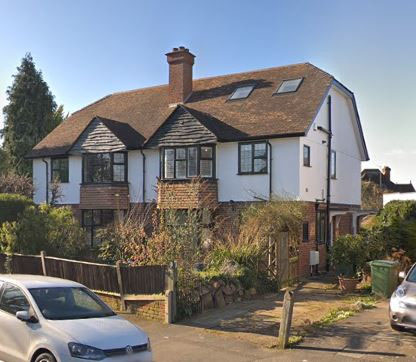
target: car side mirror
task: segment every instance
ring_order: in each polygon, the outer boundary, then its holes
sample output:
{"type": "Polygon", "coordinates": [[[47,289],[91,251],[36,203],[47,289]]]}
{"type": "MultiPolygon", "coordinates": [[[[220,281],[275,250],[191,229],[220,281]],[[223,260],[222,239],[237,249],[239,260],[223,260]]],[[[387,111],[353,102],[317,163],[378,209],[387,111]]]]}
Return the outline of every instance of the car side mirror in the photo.
{"type": "Polygon", "coordinates": [[[404,280],[406,276],[406,273],[404,271],[400,271],[402,272],[399,272],[399,279],[404,280]]]}
{"type": "Polygon", "coordinates": [[[29,313],[29,311],[20,311],[16,312],[16,318],[23,322],[32,323],[36,323],[38,322],[37,318],[29,313]]]}

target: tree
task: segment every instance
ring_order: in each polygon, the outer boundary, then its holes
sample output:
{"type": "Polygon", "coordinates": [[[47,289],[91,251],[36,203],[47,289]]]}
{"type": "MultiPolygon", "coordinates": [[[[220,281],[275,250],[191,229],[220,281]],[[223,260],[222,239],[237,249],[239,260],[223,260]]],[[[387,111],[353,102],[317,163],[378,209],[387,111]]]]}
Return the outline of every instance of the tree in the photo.
{"type": "Polygon", "coordinates": [[[383,207],[383,192],[381,188],[377,184],[370,181],[362,181],[362,208],[365,210],[381,210],[383,207]]]}
{"type": "Polygon", "coordinates": [[[7,93],[9,103],[2,109],[5,117],[5,125],[1,132],[4,138],[3,148],[8,157],[10,165],[17,172],[21,174],[32,174],[31,164],[30,160],[23,159],[25,155],[43,138],[59,124],[63,120],[64,115],[62,106],[58,107],[50,90],[47,84],[43,79],[42,72],[36,69],[32,56],[28,52],[22,60],[21,65],[17,68],[18,72],[14,77],[13,85],[8,88],[7,93]]]}

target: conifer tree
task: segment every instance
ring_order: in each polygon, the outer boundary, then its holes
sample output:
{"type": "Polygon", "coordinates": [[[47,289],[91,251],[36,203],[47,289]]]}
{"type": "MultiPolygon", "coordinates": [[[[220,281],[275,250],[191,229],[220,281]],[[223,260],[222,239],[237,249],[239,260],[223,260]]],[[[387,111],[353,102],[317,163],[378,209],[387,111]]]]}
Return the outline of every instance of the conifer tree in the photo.
{"type": "Polygon", "coordinates": [[[4,140],[3,147],[3,151],[7,153],[9,164],[14,170],[20,174],[32,175],[31,161],[24,158],[31,149],[64,119],[62,106],[58,107],[50,90],[47,84],[43,79],[42,72],[36,69],[32,56],[29,52],[22,60],[21,64],[17,69],[17,73],[14,77],[13,85],[8,88],[7,93],[9,103],[2,109],[5,117],[3,130],[1,130],[4,140]]]}

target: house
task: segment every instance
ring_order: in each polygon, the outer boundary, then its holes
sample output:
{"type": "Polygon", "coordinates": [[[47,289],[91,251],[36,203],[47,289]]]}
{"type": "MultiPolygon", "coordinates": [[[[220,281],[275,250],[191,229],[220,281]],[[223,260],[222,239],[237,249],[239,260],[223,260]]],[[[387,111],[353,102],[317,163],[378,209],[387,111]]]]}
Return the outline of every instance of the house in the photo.
{"type": "Polygon", "coordinates": [[[413,186],[411,182],[407,184],[401,184],[391,181],[391,167],[385,166],[382,170],[376,169],[364,169],[361,173],[361,177],[363,181],[370,181],[378,185],[382,189],[383,193],[411,193],[416,191],[413,186]]]}
{"type": "Polygon", "coordinates": [[[302,275],[309,273],[309,251],[319,249],[321,268],[325,265],[326,248],[337,235],[356,231],[356,213],[360,210],[361,196],[361,162],[369,159],[353,93],[328,73],[309,63],[305,63],[193,80],[194,55],[187,48],[179,47],[166,54],[169,70],[169,83],[165,85],[111,94],[75,112],[37,145],[28,156],[33,159],[33,169],[36,203],[48,202],[51,179],[59,178],[63,195],[59,203],[71,206],[94,238],[95,230],[110,222],[118,210],[124,210],[135,204],[157,203],[157,208],[201,208],[224,219],[231,219],[237,216],[241,207],[250,203],[269,199],[275,194],[306,201],[308,205],[308,214],[303,226],[303,241],[300,247],[300,267],[302,275]]]}

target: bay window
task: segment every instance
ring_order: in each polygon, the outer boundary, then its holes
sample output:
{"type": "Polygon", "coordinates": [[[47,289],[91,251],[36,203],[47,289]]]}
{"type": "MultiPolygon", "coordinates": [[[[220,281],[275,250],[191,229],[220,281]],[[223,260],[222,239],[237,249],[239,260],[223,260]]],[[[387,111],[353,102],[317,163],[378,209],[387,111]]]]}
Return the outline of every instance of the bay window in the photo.
{"type": "Polygon", "coordinates": [[[215,177],[215,165],[214,161],[215,155],[215,151],[214,146],[208,145],[197,146],[175,147],[166,147],[161,149],[161,177],[164,179],[185,179],[200,176],[206,178],[211,178],[215,177]]]}
{"type": "Polygon", "coordinates": [[[127,153],[118,152],[114,153],[93,153],[85,154],[83,158],[83,183],[104,183],[123,182],[127,182],[127,153]]]}

